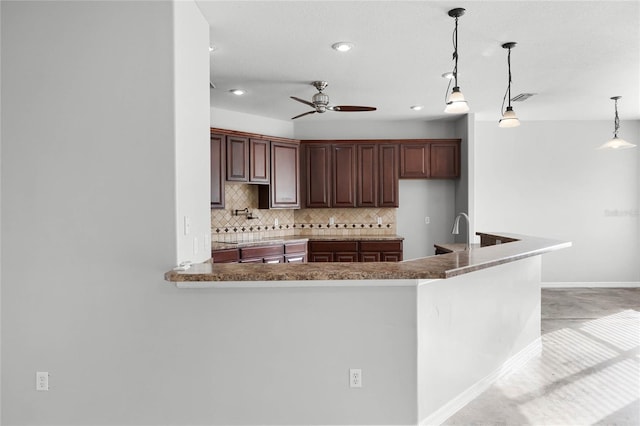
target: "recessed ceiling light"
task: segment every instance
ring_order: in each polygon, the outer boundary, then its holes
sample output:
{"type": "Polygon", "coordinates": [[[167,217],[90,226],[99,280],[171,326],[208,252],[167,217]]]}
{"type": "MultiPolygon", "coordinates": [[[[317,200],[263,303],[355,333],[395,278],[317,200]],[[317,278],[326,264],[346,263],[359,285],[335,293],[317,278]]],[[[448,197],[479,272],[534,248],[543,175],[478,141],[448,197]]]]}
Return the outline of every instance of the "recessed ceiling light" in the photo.
{"type": "Polygon", "coordinates": [[[334,43],[331,47],[335,50],[336,50],[340,52],[346,52],[350,50],[354,47],[354,44],[350,42],[336,42],[338,43],[334,43]]]}
{"type": "Polygon", "coordinates": [[[415,106],[411,106],[410,108],[415,111],[419,111],[423,109],[424,107],[421,105],[413,105],[415,106]]]}
{"type": "Polygon", "coordinates": [[[454,77],[453,72],[446,72],[442,74],[442,77],[446,79],[453,79],[454,77]]]}
{"type": "Polygon", "coordinates": [[[240,96],[244,95],[246,92],[245,90],[241,89],[232,89],[228,91],[235,95],[240,96]]]}

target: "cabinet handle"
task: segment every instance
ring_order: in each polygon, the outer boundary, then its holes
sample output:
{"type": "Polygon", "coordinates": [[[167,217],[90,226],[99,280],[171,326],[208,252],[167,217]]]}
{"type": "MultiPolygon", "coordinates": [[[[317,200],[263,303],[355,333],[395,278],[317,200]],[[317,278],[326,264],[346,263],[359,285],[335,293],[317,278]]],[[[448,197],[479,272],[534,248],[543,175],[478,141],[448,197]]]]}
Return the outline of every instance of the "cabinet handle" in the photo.
{"type": "Polygon", "coordinates": [[[268,260],[264,263],[271,264],[280,263],[280,260],[276,259],[274,260],[268,260]]]}
{"type": "Polygon", "coordinates": [[[291,257],[293,258],[288,258],[287,261],[288,263],[297,262],[302,262],[303,258],[304,257],[291,257]]]}

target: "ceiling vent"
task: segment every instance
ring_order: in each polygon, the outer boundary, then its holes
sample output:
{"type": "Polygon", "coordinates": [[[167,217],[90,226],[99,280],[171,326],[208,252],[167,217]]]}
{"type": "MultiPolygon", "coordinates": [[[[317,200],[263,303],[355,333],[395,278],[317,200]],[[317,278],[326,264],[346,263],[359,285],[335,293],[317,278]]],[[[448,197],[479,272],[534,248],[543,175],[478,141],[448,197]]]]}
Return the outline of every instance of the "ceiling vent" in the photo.
{"type": "Polygon", "coordinates": [[[531,97],[535,95],[535,93],[521,93],[512,98],[511,99],[512,102],[521,102],[526,100],[531,97]]]}

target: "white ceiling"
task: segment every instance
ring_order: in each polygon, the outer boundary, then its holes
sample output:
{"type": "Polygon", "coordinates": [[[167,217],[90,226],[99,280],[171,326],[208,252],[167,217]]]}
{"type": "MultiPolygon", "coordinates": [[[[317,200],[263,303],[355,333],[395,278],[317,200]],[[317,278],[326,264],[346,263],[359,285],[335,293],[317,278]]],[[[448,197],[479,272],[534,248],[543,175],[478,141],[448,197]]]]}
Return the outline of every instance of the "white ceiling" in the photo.
{"type": "Polygon", "coordinates": [[[305,116],[297,121],[350,119],[399,120],[432,120],[452,117],[443,113],[447,83],[440,75],[452,69],[452,35],[455,20],[447,15],[448,10],[461,6],[467,11],[459,20],[459,85],[478,120],[498,120],[503,96],[507,85],[507,51],[500,45],[513,40],[519,44],[512,51],[512,96],[527,91],[538,95],[513,106],[521,120],[572,120],[613,119],[613,96],[620,95],[619,110],[621,119],[640,119],[640,1],[255,1],[228,1],[196,0],[211,28],[211,78],[217,88],[211,90],[211,106],[284,120],[311,109],[288,98],[294,96],[310,100],[315,90],[309,83],[314,80],[326,80],[331,104],[377,106],[376,112],[330,112],[305,116]],[[352,41],[356,47],[346,54],[330,48],[337,41],[352,41]],[[240,97],[228,93],[231,88],[244,88],[248,93],[240,97]],[[409,106],[424,105],[423,111],[413,112],[409,106]]]}

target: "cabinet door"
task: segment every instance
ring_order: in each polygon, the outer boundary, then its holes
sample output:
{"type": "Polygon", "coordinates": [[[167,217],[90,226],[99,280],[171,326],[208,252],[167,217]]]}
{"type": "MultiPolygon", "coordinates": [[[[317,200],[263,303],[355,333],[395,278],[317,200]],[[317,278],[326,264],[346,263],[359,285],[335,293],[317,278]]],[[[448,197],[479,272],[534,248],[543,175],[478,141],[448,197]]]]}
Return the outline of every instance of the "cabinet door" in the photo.
{"type": "Polygon", "coordinates": [[[270,144],[268,140],[254,139],[250,139],[249,148],[249,182],[254,183],[269,183],[270,149],[270,144]]]}
{"type": "Polygon", "coordinates": [[[332,207],[356,207],[356,199],[355,195],[356,189],[356,152],[355,145],[351,144],[337,144],[333,146],[332,165],[333,176],[332,195],[332,207]]]}
{"type": "Polygon", "coordinates": [[[225,207],[225,184],[226,170],[225,145],[226,143],[225,136],[220,134],[211,134],[210,145],[211,180],[211,209],[221,209],[225,207]]]}
{"type": "Polygon", "coordinates": [[[378,206],[378,149],[377,145],[371,144],[358,144],[357,147],[357,207],[374,207],[378,206]]]}
{"type": "Polygon", "coordinates": [[[333,261],[336,262],[358,262],[358,253],[356,252],[337,252],[333,254],[333,261]]]}
{"type": "Polygon", "coordinates": [[[322,207],[330,207],[331,169],[331,146],[328,144],[314,144],[312,145],[306,145],[304,149],[305,155],[305,201],[306,207],[311,207],[315,208],[322,207]]]}
{"type": "Polygon", "coordinates": [[[430,162],[430,178],[455,178],[460,176],[460,145],[456,142],[450,143],[431,143],[430,162]]]}
{"type": "Polygon", "coordinates": [[[378,207],[399,207],[399,184],[398,161],[398,154],[399,150],[397,145],[393,144],[384,144],[379,146],[378,165],[379,163],[378,172],[379,179],[378,196],[378,207]]]}
{"type": "Polygon", "coordinates": [[[312,262],[333,262],[333,253],[329,252],[310,252],[309,255],[309,261],[312,262]]]}
{"type": "Polygon", "coordinates": [[[397,262],[402,261],[402,252],[384,252],[382,253],[381,254],[381,261],[386,262],[397,262]]]}
{"type": "Polygon", "coordinates": [[[360,262],[380,262],[380,253],[378,252],[361,252],[359,256],[360,258],[360,262]]]}
{"type": "Polygon", "coordinates": [[[299,154],[299,145],[295,143],[277,142],[272,142],[271,147],[271,176],[270,189],[271,197],[270,204],[271,208],[300,208],[300,177],[299,154]]]}
{"type": "Polygon", "coordinates": [[[429,178],[429,159],[430,155],[429,144],[425,143],[418,144],[401,144],[400,149],[400,178],[429,178]]]}
{"type": "Polygon", "coordinates": [[[234,181],[247,182],[249,178],[249,143],[248,138],[244,137],[231,136],[227,136],[226,152],[227,162],[227,181],[234,181]]]}

